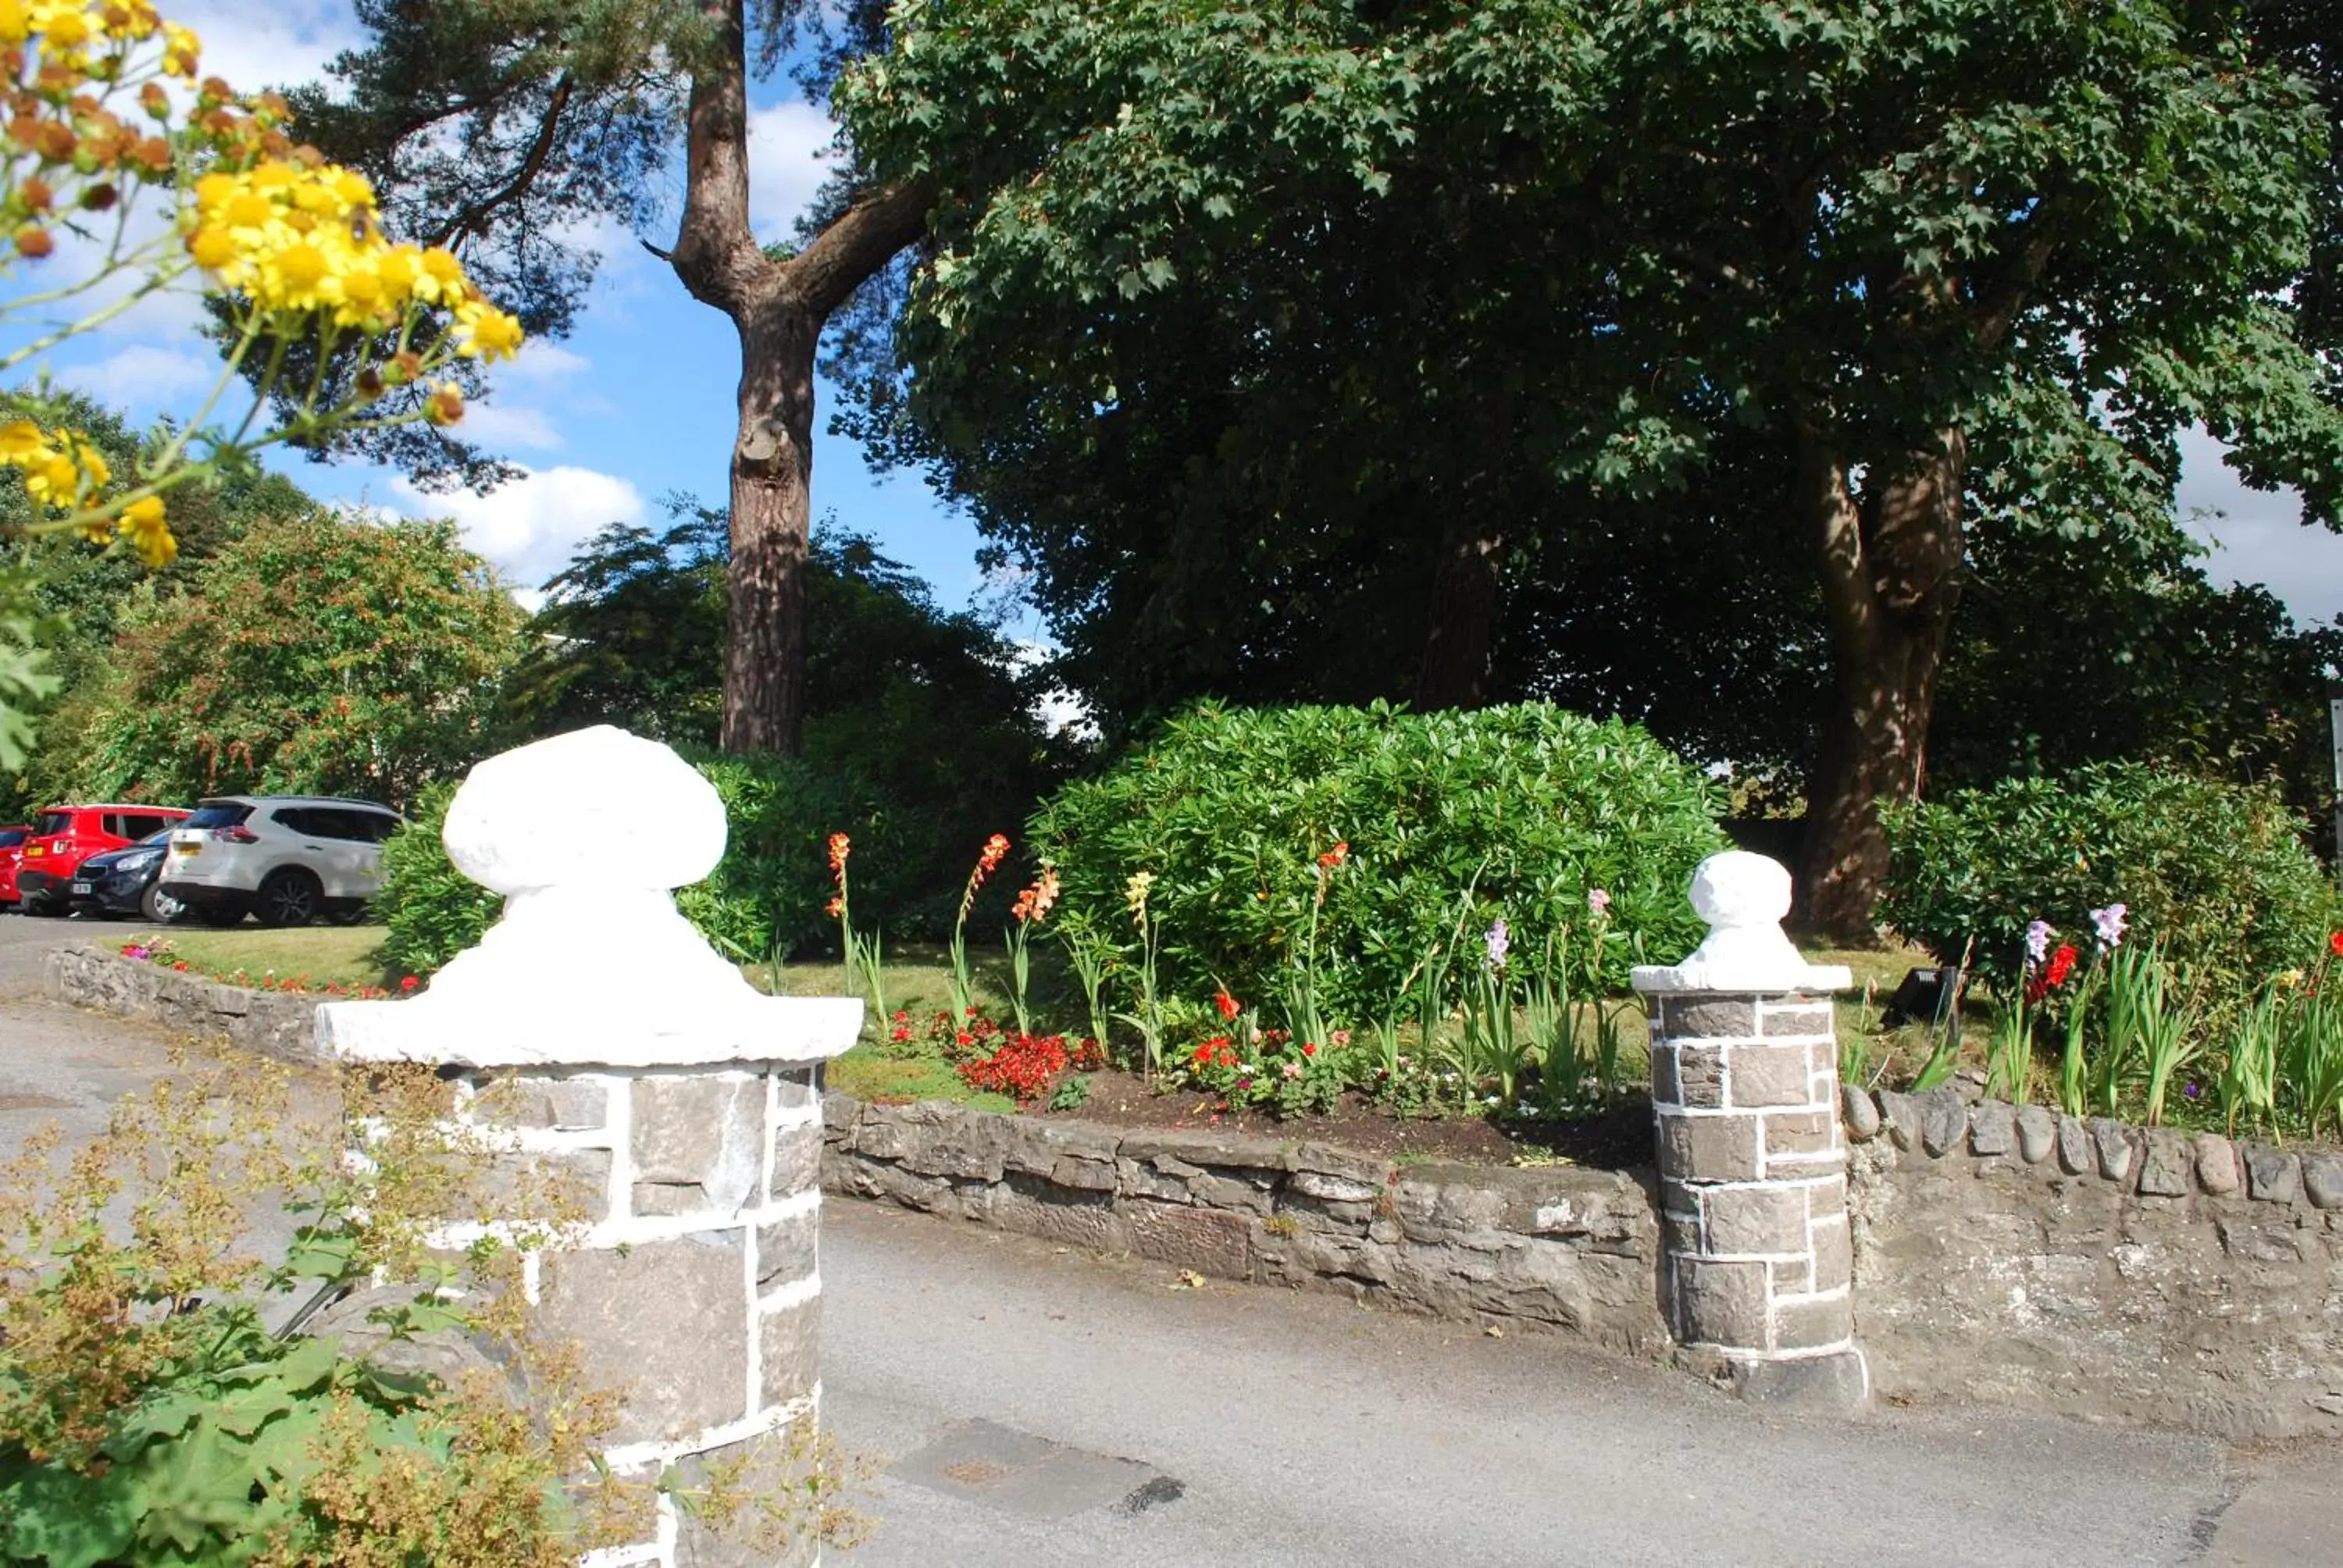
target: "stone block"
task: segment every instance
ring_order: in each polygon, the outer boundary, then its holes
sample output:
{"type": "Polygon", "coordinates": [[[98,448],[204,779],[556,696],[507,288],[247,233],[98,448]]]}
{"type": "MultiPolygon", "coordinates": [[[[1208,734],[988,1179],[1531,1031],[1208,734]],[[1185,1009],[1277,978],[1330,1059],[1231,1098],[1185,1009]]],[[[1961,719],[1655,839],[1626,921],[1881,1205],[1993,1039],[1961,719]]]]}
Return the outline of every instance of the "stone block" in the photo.
{"type": "Polygon", "coordinates": [[[2243,1150],[2249,1195],[2255,1201],[2292,1203],[2300,1197],[2300,1162],[2296,1154],[2262,1145],[2245,1145],[2243,1150]]]}
{"type": "Polygon", "coordinates": [[[1767,1037],[1809,1037],[1835,1034],[1834,1009],[1826,1002],[1819,1004],[1775,1001],[1765,1003],[1762,1010],[1762,1033],[1767,1037]]]}
{"type": "Polygon", "coordinates": [[[2010,1105],[1996,1101],[1985,1101],[1970,1109],[1968,1119],[1968,1145],[1971,1152],[1979,1157],[2007,1156],[2016,1147],[2016,1112],[2010,1105]]]}
{"type": "Polygon", "coordinates": [[[823,1096],[821,1106],[823,1125],[826,1132],[831,1135],[846,1134],[853,1131],[859,1122],[862,1107],[860,1102],[851,1097],[837,1091],[830,1091],[823,1096]]]}
{"type": "Polygon", "coordinates": [[[1187,1181],[1190,1196],[1197,1204],[1220,1210],[1264,1217],[1272,1213],[1275,1205],[1274,1195],[1265,1182],[1200,1172],[1187,1181]]]}
{"type": "Polygon", "coordinates": [[[2242,1184],[2242,1174],[2236,1147],[2226,1138],[2212,1134],[2204,1134],[2197,1137],[2196,1167],[2198,1184],[2209,1194],[2225,1196],[2237,1191],[2242,1184]]]}
{"type": "Polygon", "coordinates": [[[1703,1192],[1704,1252],[1713,1255],[1752,1254],[1776,1255],[1804,1255],[1807,1249],[1807,1201],[1803,1188],[1752,1186],[1718,1188],[1703,1192]]]}
{"type": "Polygon", "coordinates": [[[1877,1098],[1883,1121],[1895,1146],[1906,1153],[1919,1149],[1922,1143],[1925,1113],[1922,1102],[1916,1098],[1894,1091],[1882,1091],[1877,1098]]]}
{"type": "Polygon", "coordinates": [[[1854,1333],[1850,1296],[1843,1292],[1835,1295],[1776,1297],[1773,1310],[1775,1347],[1784,1351],[1822,1349],[1848,1342],[1854,1333]]]}
{"type": "Polygon", "coordinates": [[[1880,1132],[1882,1121],[1878,1106],[1868,1092],[1857,1085],[1842,1084],[1840,1091],[1842,1121],[1850,1141],[1867,1142],[1880,1132]]]}
{"type": "Polygon", "coordinates": [[[2135,1173],[2136,1153],[2129,1130],[2120,1123],[2106,1118],[2093,1118],[2087,1122],[2099,1175],[2127,1191],[2135,1173]]]}
{"type": "Polygon", "coordinates": [[[588,1383],[623,1391],[625,1401],[611,1442],[679,1440],[745,1415],[748,1306],[738,1230],[728,1233],[639,1244],[627,1251],[549,1251],[542,1257],[536,1324],[552,1342],[576,1341],[588,1383]]]}
{"type": "MultiPolygon", "coordinates": [[[[820,1537],[805,1504],[801,1462],[787,1433],[779,1433],[678,1461],[675,1467],[678,1487],[687,1492],[708,1484],[709,1467],[721,1464],[729,1485],[748,1496],[749,1504],[719,1522],[679,1509],[672,1557],[674,1568],[816,1568],[821,1560],[820,1537]]],[[[643,1560],[646,1564],[667,1561],[657,1555],[643,1560]]]]}
{"type": "Polygon", "coordinates": [[[777,1200],[815,1189],[819,1183],[819,1164],[824,1144],[822,1125],[805,1123],[781,1126],[774,1131],[769,1189],[769,1199],[777,1200]]]}
{"type": "Polygon", "coordinates": [[[759,1318],[759,1392],[764,1409],[783,1404],[809,1394],[820,1379],[819,1348],[820,1314],[820,1297],[761,1313],[759,1318]]]}
{"type": "Polygon", "coordinates": [[[1752,1114],[1716,1114],[1698,1115],[1662,1113],[1658,1118],[1660,1168],[1664,1174],[1677,1180],[1696,1182],[1750,1181],[1761,1176],[1758,1116],[1752,1114]]]}
{"type": "Polygon", "coordinates": [[[1729,1102],[1735,1107],[1803,1106],[1811,1103],[1812,1089],[1805,1047],[1740,1046],[1728,1048],[1729,1102]]]}
{"type": "Polygon", "coordinates": [[[921,1174],[990,1182],[1001,1180],[1010,1140],[1009,1119],[995,1115],[961,1110],[912,1133],[899,1158],[905,1167],[921,1174]]]}
{"type": "Polygon", "coordinates": [[[1780,1161],[1807,1162],[1836,1153],[1836,1115],[1831,1111],[1775,1111],[1763,1115],[1765,1155],[1769,1164],[1780,1161]]]}
{"type": "Polygon", "coordinates": [[[2018,1152],[2027,1164],[2039,1164],[2053,1152],[2056,1141],[2057,1121],[2054,1115],[2043,1107],[2030,1104],[2018,1108],[2016,1118],[2018,1152]]]}
{"type": "Polygon", "coordinates": [[[1312,1171],[1298,1171],[1292,1177],[1289,1185],[1291,1191],[1330,1201],[1366,1203],[1374,1201],[1382,1193],[1382,1185],[1312,1171]]]}
{"type": "Polygon", "coordinates": [[[1111,1129],[1087,1123],[1055,1123],[1021,1116],[1008,1120],[1009,1141],[1003,1156],[1004,1171],[1047,1177],[1061,1160],[1070,1156],[1111,1164],[1116,1154],[1119,1140],[1111,1129]]]}
{"type": "Polygon", "coordinates": [[[2343,1208],[2343,1157],[2323,1152],[2304,1154],[2301,1158],[2302,1187],[2315,1206],[2323,1211],[2343,1208]]]}
{"type": "MultiPolygon", "coordinates": [[[[1122,1133],[1112,1151],[1132,1161],[1149,1161],[1160,1154],[1168,1155],[1195,1166],[1280,1171],[1288,1168],[1289,1156],[1283,1146],[1272,1141],[1237,1133],[1199,1129],[1138,1130],[1122,1133]]],[[[1109,1150],[1091,1150],[1091,1157],[1102,1157],[1109,1150]]]]}
{"type": "Polygon", "coordinates": [[[1672,1039],[1746,1039],[1757,1036],[1755,1000],[1750,997],[1686,996],[1661,996],[1664,1032],[1672,1039]]]}
{"type": "Polygon", "coordinates": [[[699,1183],[714,1208],[732,1211],[750,1202],[762,1174],[766,1094],[763,1077],[737,1071],[679,1076],[648,1076],[633,1081],[631,1150],[638,1181],[662,1183],[699,1183]]]}
{"type": "Polygon", "coordinates": [[[1034,1191],[1020,1183],[996,1190],[989,1213],[992,1222],[1006,1230],[1092,1251],[1117,1252],[1130,1250],[1130,1240],[1106,1191],[1079,1191],[1051,1185],[1034,1191]]]}
{"type": "Polygon", "coordinates": [[[783,1110],[800,1110],[815,1104],[824,1096],[816,1082],[817,1070],[812,1068],[779,1068],[771,1073],[777,1107],[783,1110]]]}
{"type": "Polygon", "coordinates": [[[488,1093],[495,1119],[516,1126],[580,1131],[600,1129],[608,1123],[608,1086],[602,1079],[574,1077],[523,1077],[511,1078],[491,1087],[488,1093]]]}
{"type": "Polygon", "coordinates": [[[1061,1156],[1051,1168],[1048,1180],[1059,1186],[1077,1191],[1110,1192],[1115,1190],[1117,1183],[1117,1169],[1114,1162],[1070,1154],[1061,1156]]]}
{"type": "Polygon", "coordinates": [[[1838,1352],[1779,1360],[1737,1361],[1730,1367],[1731,1387],[1737,1397],[1753,1405],[1813,1414],[1850,1415],[1862,1412],[1868,1403],[1869,1377],[1861,1351],[1850,1349],[1838,1352]]]}
{"type": "Polygon", "coordinates": [[[1675,1060],[1675,1101],[1686,1107],[1716,1108],[1725,1105],[1725,1048],[1694,1043],[1674,1043],[1669,1049],[1675,1060]]]}
{"type": "Polygon", "coordinates": [[[711,1222],[719,1222],[739,1211],[735,1209],[714,1209],[703,1186],[698,1182],[666,1182],[637,1181],[630,1193],[630,1214],[645,1217],[673,1217],[704,1213],[711,1222]]]}
{"type": "Polygon", "coordinates": [[[1241,1280],[1252,1277],[1252,1221],[1241,1216],[1196,1208],[1178,1208],[1151,1201],[1125,1200],[1116,1207],[1131,1237],[1132,1249],[1141,1256],[1218,1277],[1241,1280]]]}
{"type": "Polygon", "coordinates": [[[1733,1348],[1763,1350],[1767,1347],[1767,1268],[1764,1262],[1678,1259],[1673,1260],[1680,1340],[1688,1344],[1713,1344],[1733,1348]]]}
{"type": "Polygon", "coordinates": [[[2138,1191],[2145,1196],[2184,1197],[2191,1193],[2195,1151],[2187,1137],[2166,1129],[2147,1129],[2139,1163],[2138,1191]]]}
{"type": "Polygon", "coordinates": [[[2057,1122],[2056,1141],[2060,1169],[2069,1175],[2087,1175],[2096,1169],[2096,1154],[2087,1125],[2081,1120],[2061,1116],[2057,1122]]]}
{"type": "Polygon", "coordinates": [[[1826,1291],[1850,1286],[1852,1275],[1851,1226],[1843,1217],[1828,1223],[1818,1219],[1812,1228],[1813,1248],[1813,1290],[1826,1291]]]}
{"type": "Polygon", "coordinates": [[[1652,1096],[1655,1102],[1663,1104],[1682,1104],[1681,1091],[1676,1068],[1675,1051],[1664,1043],[1655,1041],[1649,1051],[1649,1061],[1652,1096]]]}
{"type": "Polygon", "coordinates": [[[1156,1199],[1182,1203],[1189,1201],[1189,1192],[1184,1180],[1159,1173],[1152,1166],[1126,1158],[1116,1161],[1117,1190],[1127,1196],[1156,1199]]]}
{"type": "Polygon", "coordinates": [[[1919,1097],[1922,1111],[1921,1147],[1929,1158],[1941,1158],[1962,1145],[1968,1128],[1967,1108],[1962,1099],[1951,1089],[1937,1089],[1919,1097]]]}
{"type": "Polygon", "coordinates": [[[479,1219],[581,1219],[592,1223],[608,1218],[612,1153],[605,1148],[541,1153],[505,1151],[490,1155],[483,1179],[468,1196],[479,1219]]]}
{"type": "Polygon", "coordinates": [[[756,1228],[757,1261],[756,1275],[760,1292],[769,1292],[790,1282],[814,1276],[819,1266],[820,1213],[818,1209],[756,1228]]]}

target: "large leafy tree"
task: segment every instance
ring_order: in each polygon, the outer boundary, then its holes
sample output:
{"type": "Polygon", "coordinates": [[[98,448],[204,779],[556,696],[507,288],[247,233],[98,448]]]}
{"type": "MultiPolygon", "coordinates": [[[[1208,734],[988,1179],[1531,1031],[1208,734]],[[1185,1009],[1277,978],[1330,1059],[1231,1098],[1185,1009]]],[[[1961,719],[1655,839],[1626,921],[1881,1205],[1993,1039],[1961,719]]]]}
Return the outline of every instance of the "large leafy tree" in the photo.
{"type": "Polygon", "coordinates": [[[558,336],[571,322],[600,257],[575,236],[606,222],[642,229],[662,216],[663,176],[680,159],[683,194],[673,243],[654,248],[692,296],[725,314],[739,332],[741,368],[729,494],[729,641],[720,732],[726,750],[797,750],[803,725],[815,358],[825,324],[922,231],[926,183],[865,179],[850,167],[832,186],[795,246],[760,246],[751,226],[748,155],[750,79],[795,57],[807,89],[820,95],[841,63],[883,40],[883,6],[863,0],[841,7],[804,0],[520,0],[490,5],[466,0],[361,0],[357,13],[372,39],[333,63],[332,83],[292,95],[303,132],[337,158],[367,171],[386,195],[392,227],[453,249],[494,294],[502,288],[531,330],[558,336]]]}
{"type": "Polygon", "coordinates": [[[1260,541],[1218,591],[1250,593],[1255,559],[1303,581],[1379,537],[1416,588],[1426,628],[1415,689],[1427,701],[1473,700],[1486,678],[1506,571],[1599,517],[1633,529],[1654,500],[1678,520],[1674,547],[1727,565],[1686,579],[1730,595],[1733,562],[1794,560],[1811,585],[1807,620],[1782,631],[1824,652],[1804,890],[1811,924],[1851,935],[1865,930],[1886,856],[1875,803],[1916,795],[1974,527],[2102,538],[2139,556],[2167,528],[2179,430],[2199,422],[2230,442],[2249,481],[2302,486],[2314,520],[2335,522],[2343,446],[2301,293],[2326,196],[2325,116],[2295,54],[2258,47],[2243,5],[1902,0],[1866,5],[1534,0],[1393,5],[1375,0],[1202,7],[1164,0],[957,5],[912,0],[896,11],[897,47],[859,66],[838,93],[858,146],[877,174],[937,185],[933,256],[901,336],[916,437],[1042,578],[1044,604],[1077,625],[1126,570],[1166,581],[1147,608],[1179,618],[1232,536],[1260,541]],[[1052,467],[1100,487],[1071,502],[1047,493],[1052,467]]]}
{"type": "Polygon", "coordinates": [[[232,546],[196,566],[171,592],[146,591],[122,610],[114,640],[53,718],[34,769],[49,793],[185,802],[202,794],[246,790],[348,793],[403,805],[423,782],[465,767],[491,746],[498,692],[519,650],[523,615],[484,563],[461,547],[448,521],[375,525],[345,519],[313,506],[245,524],[232,546]]]}

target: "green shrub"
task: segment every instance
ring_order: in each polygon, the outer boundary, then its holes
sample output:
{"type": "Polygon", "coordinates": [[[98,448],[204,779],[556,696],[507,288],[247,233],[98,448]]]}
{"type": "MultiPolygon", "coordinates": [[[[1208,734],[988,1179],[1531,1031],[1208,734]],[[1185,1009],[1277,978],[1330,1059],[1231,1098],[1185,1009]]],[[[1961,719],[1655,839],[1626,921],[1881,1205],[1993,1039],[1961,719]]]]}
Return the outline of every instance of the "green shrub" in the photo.
{"type": "Polygon", "coordinates": [[[1686,900],[1687,879],[1704,856],[1728,847],[1715,820],[1719,794],[1710,782],[1634,725],[1595,722],[1542,704],[1416,715],[1387,707],[1232,710],[1208,703],[1186,713],[1101,778],[1061,789],[1031,825],[1036,851],[1060,867],[1070,909],[1100,928],[1127,935],[1126,879],[1151,871],[1150,906],[1162,930],[1165,986],[1198,996],[1219,981],[1266,999],[1307,943],[1322,853],[1347,842],[1348,860],[1330,871],[1316,928],[1322,993],[1337,1014],[1357,1022],[1392,1008],[1416,965],[1462,927],[1472,951],[1495,915],[1508,919],[1517,956],[1535,955],[1555,930],[1587,927],[1586,893],[1598,887],[1612,894],[1611,937],[1599,977],[1606,989],[1622,987],[1639,950],[1656,961],[1680,959],[1702,935],[1686,900]]]}
{"type": "Polygon", "coordinates": [[[410,811],[408,823],[386,841],[381,862],[381,886],[373,901],[374,915],[387,928],[379,956],[392,980],[407,976],[428,976],[478,940],[501,911],[502,897],[477,885],[453,868],[441,839],[441,829],[456,785],[444,781],[421,789],[410,811]]]}
{"type": "Polygon", "coordinates": [[[1975,964],[1986,976],[2008,980],[2019,965],[2027,922],[2041,917],[2087,952],[2091,941],[2088,910],[2119,901],[2128,905],[2133,936],[2160,942],[2169,959],[2193,966],[2215,1006],[2240,1000],[2268,974],[2309,966],[2322,952],[2338,913],[2336,894],[2305,842],[2305,829],[2272,788],[2238,786],[2137,763],[2094,765],[2062,778],[2024,778],[1887,811],[1892,865],[1881,917],[1949,962],[1975,938],[1975,964]]]}

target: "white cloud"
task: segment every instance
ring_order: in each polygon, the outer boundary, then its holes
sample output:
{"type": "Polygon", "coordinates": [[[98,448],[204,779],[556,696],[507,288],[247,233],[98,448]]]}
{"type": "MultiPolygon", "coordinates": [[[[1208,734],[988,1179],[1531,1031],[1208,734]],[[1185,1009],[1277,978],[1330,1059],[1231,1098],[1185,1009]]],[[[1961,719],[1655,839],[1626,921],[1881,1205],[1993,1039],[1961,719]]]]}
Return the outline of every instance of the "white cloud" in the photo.
{"type": "Polygon", "coordinates": [[[2225,447],[2208,433],[2195,428],[2181,437],[2183,470],[2176,502],[2187,531],[2215,547],[2204,568],[2215,581],[2263,583],[2289,608],[2298,624],[2323,621],[2343,614],[2343,537],[2300,524],[2300,496],[2290,488],[2268,493],[2247,488],[2222,461],[2225,447]]]}
{"type": "Polygon", "coordinates": [[[74,366],[60,372],[60,380],[107,405],[139,411],[180,409],[184,400],[194,400],[214,385],[223,367],[216,357],[188,350],[136,343],[123,347],[93,363],[74,366]]]}
{"type": "Polygon", "coordinates": [[[750,210],[757,233],[769,240],[787,236],[830,173],[830,149],[837,126],[820,107],[794,98],[751,111],[749,126],[750,210]]]}
{"type": "Polygon", "coordinates": [[[624,478],[572,465],[524,471],[522,477],[485,495],[426,493],[405,477],[393,477],[389,487],[410,514],[419,517],[448,517],[456,519],[468,545],[524,588],[541,584],[566,566],[577,544],[609,523],[641,523],[648,510],[640,493],[624,478]]]}
{"type": "Polygon", "coordinates": [[[317,79],[333,55],[363,41],[347,0],[275,0],[264,6],[246,0],[180,0],[169,9],[173,20],[193,28],[203,43],[202,70],[247,93],[317,79]]]}
{"type": "Polygon", "coordinates": [[[484,401],[467,405],[463,424],[464,437],[493,453],[502,454],[516,450],[558,450],[565,443],[545,410],[524,403],[502,404],[484,401]]]}

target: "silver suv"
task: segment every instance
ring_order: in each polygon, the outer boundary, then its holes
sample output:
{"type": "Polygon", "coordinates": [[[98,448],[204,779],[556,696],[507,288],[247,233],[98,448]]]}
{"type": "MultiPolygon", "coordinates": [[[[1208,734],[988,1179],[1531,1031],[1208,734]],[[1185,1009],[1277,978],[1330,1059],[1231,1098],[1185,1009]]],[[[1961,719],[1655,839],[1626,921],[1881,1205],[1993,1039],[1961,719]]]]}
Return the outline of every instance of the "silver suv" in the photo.
{"type": "Polygon", "coordinates": [[[377,890],[381,843],[403,823],[398,814],[380,804],[336,797],[222,797],[206,800],[171,833],[168,861],[159,880],[164,896],[182,902],[194,917],[214,926],[234,926],[250,912],[266,926],[304,926],[324,914],[355,916],[377,890]]]}

